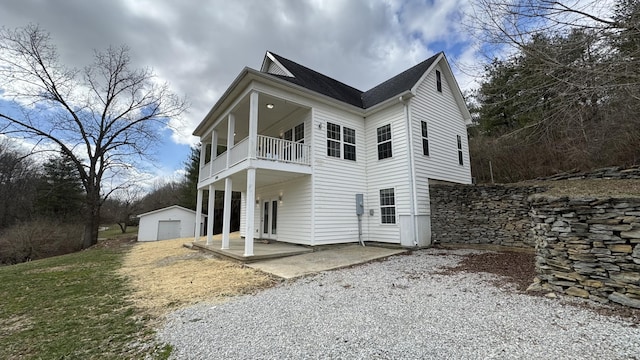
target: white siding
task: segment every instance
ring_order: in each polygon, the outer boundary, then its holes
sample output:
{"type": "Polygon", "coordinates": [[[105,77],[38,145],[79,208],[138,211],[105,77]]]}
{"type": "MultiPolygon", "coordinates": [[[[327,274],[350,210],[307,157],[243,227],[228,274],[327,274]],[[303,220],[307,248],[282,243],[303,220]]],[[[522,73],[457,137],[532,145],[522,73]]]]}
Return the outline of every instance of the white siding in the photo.
{"type": "MultiPolygon", "coordinates": [[[[313,134],[314,200],[314,245],[351,242],[358,242],[358,221],[355,205],[355,194],[360,193],[365,194],[365,208],[366,206],[366,155],[364,122],[362,117],[326,106],[318,103],[313,110],[313,134]],[[355,130],[356,136],[356,161],[342,159],[344,148],[341,148],[341,158],[327,156],[327,121],[341,126],[341,133],[344,126],[355,130]]],[[[367,226],[362,226],[365,233],[367,226]]]]}
{"type": "Polygon", "coordinates": [[[290,181],[262,187],[256,188],[256,197],[260,199],[259,204],[255,204],[255,199],[253,203],[255,207],[255,222],[254,224],[256,231],[255,237],[259,239],[262,231],[263,205],[264,201],[278,200],[277,231],[277,240],[286,242],[311,245],[311,176],[304,176],[290,181]],[[278,202],[280,194],[282,194],[282,200],[278,202]]]}
{"type": "Polygon", "coordinates": [[[286,72],[282,69],[275,63],[274,62],[270,62],[267,72],[273,74],[285,76],[287,76],[286,72]]]}
{"type": "Polygon", "coordinates": [[[390,107],[371,115],[365,120],[366,128],[366,142],[367,146],[366,153],[367,168],[366,168],[368,191],[365,197],[365,208],[368,230],[368,241],[395,243],[400,243],[399,215],[410,215],[410,199],[409,170],[407,144],[406,120],[404,112],[404,105],[399,103],[390,107]],[[379,191],[386,188],[394,188],[396,209],[396,224],[381,224],[379,191]],[[378,160],[377,141],[377,128],[389,124],[391,125],[392,141],[392,157],[378,160]],[[374,216],[368,215],[373,208],[374,216]]]}
{"type": "Polygon", "coordinates": [[[428,179],[434,179],[462,183],[471,183],[471,178],[469,160],[467,134],[463,116],[453,96],[452,91],[457,91],[449,81],[439,64],[434,70],[429,73],[418,87],[416,92],[416,96],[410,100],[410,112],[413,136],[413,146],[416,182],[417,200],[417,215],[430,215],[428,179]],[[428,126],[429,156],[423,155],[421,121],[426,121],[428,126]],[[461,136],[463,152],[463,159],[464,165],[460,166],[458,160],[457,135],[461,136]],[[442,75],[442,93],[436,91],[436,79],[435,70],[439,70],[442,75]]]}

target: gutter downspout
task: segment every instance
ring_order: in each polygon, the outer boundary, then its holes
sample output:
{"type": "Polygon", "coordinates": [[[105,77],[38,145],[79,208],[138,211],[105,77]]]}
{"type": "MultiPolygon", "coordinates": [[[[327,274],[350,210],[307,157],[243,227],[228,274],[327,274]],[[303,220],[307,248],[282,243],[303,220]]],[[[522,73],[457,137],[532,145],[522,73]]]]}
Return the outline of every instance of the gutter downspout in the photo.
{"type": "Polygon", "coordinates": [[[409,108],[409,99],[407,99],[403,96],[399,96],[399,100],[404,106],[404,111],[407,124],[408,152],[409,179],[411,192],[410,201],[410,213],[413,225],[413,243],[416,248],[419,244],[418,239],[418,231],[416,202],[417,194],[415,183],[415,168],[413,146],[413,136],[409,108]]]}

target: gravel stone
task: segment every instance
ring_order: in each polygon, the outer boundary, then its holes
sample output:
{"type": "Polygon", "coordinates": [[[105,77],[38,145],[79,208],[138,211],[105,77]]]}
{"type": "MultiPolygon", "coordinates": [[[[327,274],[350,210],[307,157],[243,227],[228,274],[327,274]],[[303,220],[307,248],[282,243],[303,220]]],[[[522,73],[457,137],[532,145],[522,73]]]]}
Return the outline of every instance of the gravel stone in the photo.
{"type": "Polygon", "coordinates": [[[163,328],[158,331],[158,340],[175,346],[171,359],[420,359],[428,358],[449,359],[562,359],[609,358],[640,359],[640,327],[626,320],[601,315],[592,310],[571,305],[560,297],[554,299],[517,293],[513,286],[496,287],[498,277],[484,273],[443,273],[447,268],[455,267],[465,255],[486,253],[478,250],[449,250],[427,249],[355,267],[322,273],[288,282],[252,295],[242,296],[220,305],[202,304],[179,310],[169,315],[163,328]]]}

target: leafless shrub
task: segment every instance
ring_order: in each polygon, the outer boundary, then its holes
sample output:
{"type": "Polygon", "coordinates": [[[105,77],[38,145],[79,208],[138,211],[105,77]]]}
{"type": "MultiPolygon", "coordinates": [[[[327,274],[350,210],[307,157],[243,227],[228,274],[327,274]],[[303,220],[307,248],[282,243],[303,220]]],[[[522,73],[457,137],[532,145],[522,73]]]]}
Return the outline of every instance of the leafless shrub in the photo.
{"type": "Polygon", "coordinates": [[[82,239],[83,229],[81,225],[75,224],[61,224],[46,220],[36,220],[19,224],[6,229],[0,236],[0,264],[15,264],[28,261],[33,260],[70,253],[82,249],[82,239]]]}

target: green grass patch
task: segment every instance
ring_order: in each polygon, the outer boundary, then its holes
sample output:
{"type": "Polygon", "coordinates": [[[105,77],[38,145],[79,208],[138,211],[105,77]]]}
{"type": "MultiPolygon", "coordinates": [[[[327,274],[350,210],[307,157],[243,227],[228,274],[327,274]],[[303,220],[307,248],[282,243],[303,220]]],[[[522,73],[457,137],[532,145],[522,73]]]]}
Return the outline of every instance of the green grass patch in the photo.
{"type": "Polygon", "coordinates": [[[101,238],[114,239],[112,238],[128,237],[132,236],[137,235],[138,230],[138,226],[128,226],[126,231],[127,232],[123,234],[120,228],[117,224],[112,224],[108,226],[108,229],[99,232],[98,237],[101,238]]]}
{"type": "Polygon", "coordinates": [[[124,252],[122,248],[96,248],[76,253],[16,265],[0,267],[0,359],[138,359],[149,355],[153,358],[166,357],[168,348],[155,343],[152,331],[148,325],[149,319],[125,299],[129,291],[127,280],[115,272],[121,265],[124,252]]]}

